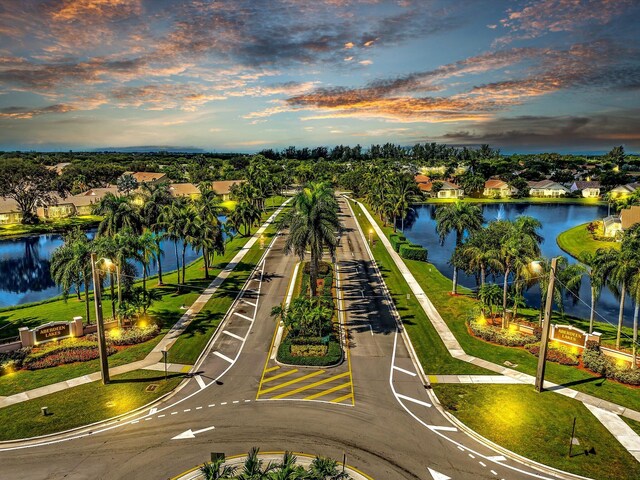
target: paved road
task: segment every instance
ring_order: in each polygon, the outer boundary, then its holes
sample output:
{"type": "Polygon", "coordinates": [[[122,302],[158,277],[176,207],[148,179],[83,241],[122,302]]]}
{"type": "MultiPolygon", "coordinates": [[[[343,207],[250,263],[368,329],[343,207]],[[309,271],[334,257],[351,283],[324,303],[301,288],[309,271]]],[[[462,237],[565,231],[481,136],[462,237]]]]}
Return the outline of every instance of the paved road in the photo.
{"type": "Polygon", "coordinates": [[[337,254],[348,353],[341,365],[333,369],[292,369],[267,361],[276,325],[268,313],[285,298],[297,258],[282,254],[283,237],[278,237],[236,302],[198,370],[198,375],[173,398],[131,421],[83,437],[9,451],[0,452],[0,479],[73,479],[168,478],[207,460],[210,452],[241,453],[256,445],[264,451],[292,450],[341,458],[345,451],[348,462],[378,479],[434,479],[430,469],[445,475],[439,479],[547,478],[528,468],[506,459],[455,429],[434,406],[419,378],[399,331],[378,276],[346,205],[341,199],[341,216],[345,229],[337,254]]]}

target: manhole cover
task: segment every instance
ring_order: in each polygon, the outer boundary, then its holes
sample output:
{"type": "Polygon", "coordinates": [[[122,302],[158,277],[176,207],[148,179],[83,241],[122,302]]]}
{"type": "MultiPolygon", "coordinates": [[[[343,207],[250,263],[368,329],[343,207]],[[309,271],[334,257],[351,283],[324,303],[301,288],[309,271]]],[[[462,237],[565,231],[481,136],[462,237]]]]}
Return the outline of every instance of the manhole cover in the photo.
{"type": "Polygon", "coordinates": [[[151,384],[147,386],[145,390],[147,391],[145,392],[153,392],[160,386],[157,384],[151,384]]]}

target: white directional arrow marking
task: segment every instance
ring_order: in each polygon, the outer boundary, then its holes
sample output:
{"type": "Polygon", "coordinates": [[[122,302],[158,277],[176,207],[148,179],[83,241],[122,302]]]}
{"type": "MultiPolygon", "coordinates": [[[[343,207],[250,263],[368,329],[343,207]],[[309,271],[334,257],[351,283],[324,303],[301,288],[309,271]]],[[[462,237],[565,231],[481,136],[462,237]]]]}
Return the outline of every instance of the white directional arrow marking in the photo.
{"type": "Polygon", "coordinates": [[[215,428],[214,426],[213,426],[202,429],[194,431],[190,429],[174,437],[172,437],[172,440],[181,439],[186,439],[195,438],[195,435],[211,430],[215,428]]]}
{"type": "Polygon", "coordinates": [[[434,480],[451,480],[451,477],[449,477],[430,468],[428,468],[428,470],[434,480]]]}

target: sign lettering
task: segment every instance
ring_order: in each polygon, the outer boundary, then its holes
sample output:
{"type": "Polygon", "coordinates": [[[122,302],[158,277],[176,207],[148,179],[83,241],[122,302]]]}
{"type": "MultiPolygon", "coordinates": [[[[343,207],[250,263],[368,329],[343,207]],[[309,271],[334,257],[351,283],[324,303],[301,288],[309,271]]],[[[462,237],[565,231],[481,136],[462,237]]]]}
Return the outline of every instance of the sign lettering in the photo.
{"type": "Polygon", "coordinates": [[[554,339],[582,347],[585,345],[586,334],[582,331],[565,327],[556,327],[554,331],[554,339]]]}
{"type": "Polygon", "coordinates": [[[71,336],[70,324],[66,322],[60,323],[45,325],[35,329],[35,338],[36,342],[40,343],[71,336]]]}

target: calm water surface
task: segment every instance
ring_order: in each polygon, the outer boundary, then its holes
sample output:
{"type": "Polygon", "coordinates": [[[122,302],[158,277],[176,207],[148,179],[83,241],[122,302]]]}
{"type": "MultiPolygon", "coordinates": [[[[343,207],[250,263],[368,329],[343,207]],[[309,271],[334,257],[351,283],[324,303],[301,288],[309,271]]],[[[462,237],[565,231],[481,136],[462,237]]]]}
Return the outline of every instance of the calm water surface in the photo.
{"type": "MultiPolygon", "coordinates": [[[[0,307],[6,307],[44,300],[61,294],[61,289],[52,281],[50,273],[50,261],[53,251],[64,243],[62,234],[47,234],[20,238],[0,240],[0,307]]],[[[173,242],[165,240],[160,243],[164,254],[162,261],[163,273],[176,269],[176,261],[173,242]]],[[[187,264],[200,257],[191,247],[187,247],[186,254],[186,260],[187,264]]],[[[157,274],[157,264],[153,263],[149,266],[150,275],[157,274]]],[[[142,276],[142,268],[141,264],[136,264],[137,276],[142,276]]],[[[96,229],[86,232],[90,239],[94,237],[96,229]]],[[[181,256],[182,245],[180,241],[178,247],[181,256]]],[[[225,221],[226,217],[221,217],[221,221],[225,221]]]]}
{"type": "MultiPolygon", "coordinates": [[[[573,263],[574,259],[560,249],[556,241],[558,235],[571,227],[605,217],[607,213],[607,206],[593,206],[558,204],[550,204],[546,205],[505,203],[480,205],[486,222],[499,219],[514,219],[520,215],[527,215],[538,219],[542,224],[541,234],[544,238],[541,248],[543,256],[548,257],[563,255],[573,263]]],[[[405,221],[405,235],[407,239],[428,249],[429,261],[435,265],[439,271],[451,278],[453,269],[448,263],[455,246],[455,233],[451,233],[445,240],[444,245],[440,245],[440,241],[435,229],[435,205],[423,205],[416,208],[414,213],[405,221]]],[[[596,306],[596,311],[611,322],[617,325],[619,302],[608,289],[604,289],[596,306]]],[[[580,293],[581,299],[585,301],[586,305],[580,302],[574,304],[571,299],[565,300],[565,311],[569,314],[589,319],[590,289],[588,280],[585,276],[580,293]]],[[[525,293],[528,304],[536,308],[540,306],[540,294],[537,285],[525,293]]],[[[624,324],[631,326],[633,317],[633,305],[627,297],[624,324]]],[[[468,276],[460,272],[460,284],[472,288],[476,286],[475,276],[468,276]]],[[[489,277],[489,281],[501,281],[501,279],[489,277]]]]}

